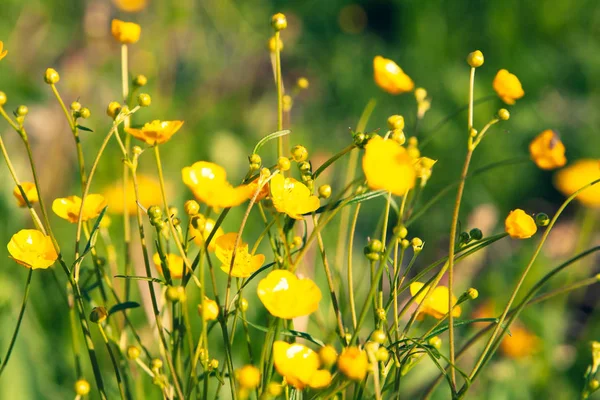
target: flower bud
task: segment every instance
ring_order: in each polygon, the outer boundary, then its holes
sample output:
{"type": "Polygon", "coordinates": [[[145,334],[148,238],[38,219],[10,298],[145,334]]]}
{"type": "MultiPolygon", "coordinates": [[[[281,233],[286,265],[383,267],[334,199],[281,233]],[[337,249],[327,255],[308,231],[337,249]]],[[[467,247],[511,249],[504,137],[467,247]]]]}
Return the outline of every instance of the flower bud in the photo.
{"type": "Polygon", "coordinates": [[[299,163],[298,166],[300,170],[303,174],[309,174],[311,170],[311,166],[309,162],[305,161],[303,161],[299,163]]]}
{"type": "Polygon", "coordinates": [[[99,306],[101,307],[96,307],[91,311],[90,316],[90,321],[94,323],[100,323],[107,319],[108,313],[105,307],[99,306]]]}
{"type": "Polygon", "coordinates": [[[284,14],[280,13],[277,13],[272,16],[271,24],[275,31],[279,31],[283,30],[287,28],[287,20],[284,14]]]}
{"type": "Polygon", "coordinates": [[[370,337],[372,341],[381,344],[385,343],[387,336],[384,331],[380,330],[376,330],[372,332],[370,337]]]}
{"type": "Polygon", "coordinates": [[[416,88],[414,93],[416,101],[419,103],[423,102],[426,98],[427,96],[427,92],[424,88],[418,87],[420,88],[416,88]]]}
{"type": "Polygon", "coordinates": [[[599,381],[596,379],[592,379],[589,383],[589,385],[588,386],[591,391],[595,391],[599,389],[597,388],[600,388],[600,381],[599,381]]]}
{"type": "Polygon", "coordinates": [[[278,41],[276,36],[274,36],[269,39],[268,45],[269,51],[272,53],[276,53],[278,49],[280,52],[284,49],[284,45],[282,41],[280,37],[278,41]]]}
{"type": "Polygon", "coordinates": [[[405,126],[405,124],[404,117],[400,115],[393,115],[389,117],[387,121],[388,125],[391,130],[397,130],[395,129],[403,130],[405,126]]]}
{"type": "Polygon", "coordinates": [[[434,336],[428,340],[428,344],[437,349],[440,349],[442,344],[442,340],[438,336],[434,336]]]}
{"type": "Polygon", "coordinates": [[[550,219],[548,215],[544,213],[539,213],[535,215],[535,221],[538,226],[543,227],[544,227],[550,224],[550,219]]]}
{"type": "Polygon", "coordinates": [[[402,145],[406,142],[406,138],[404,133],[403,130],[399,129],[394,129],[391,134],[390,137],[390,139],[398,143],[398,144],[402,145]]]}
{"type": "Polygon", "coordinates": [[[22,117],[26,116],[28,113],[28,107],[24,105],[21,105],[17,108],[16,112],[17,116],[22,117]]]}
{"type": "Polygon", "coordinates": [[[261,162],[262,164],[262,160],[260,156],[261,155],[256,154],[252,154],[249,158],[249,163],[252,164],[256,164],[260,166],[261,162]]]}
{"type": "Polygon", "coordinates": [[[6,92],[0,91],[0,106],[1,106],[5,105],[7,101],[7,97],[5,93],[6,92]]]}
{"type": "Polygon", "coordinates": [[[472,300],[478,299],[477,298],[479,294],[477,289],[473,288],[469,288],[466,293],[467,293],[468,297],[472,300]]]}
{"type": "Polygon", "coordinates": [[[163,216],[162,211],[159,206],[152,206],[148,208],[147,212],[151,222],[155,223],[155,221],[161,220],[162,216],[163,216]]]}
{"type": "Polygon", "coordinates": [[[81,110],[82,106],[78,101],[75,101],[71,103],[70,108],[71,110],[76,112],[81,110]]]}
{"type": "Polygon", "coordinates": [[[480,240],[483,238],[483,234],[481,230],[477,228],[472,228],[469,233],[470,237],[474,240],[480,240]]]}
{"type": "Polygon", "coordinates": [[[191,216],[197,215],[199,211],[200,207],[197,201],[193,200],[189,200],[184,203],[184,210],[186,214],[186,215],[191,216]]]}
{"type": "Polygon", "coordinates": [[[481,51],[477,50],[468,55],[467,60],[468,64],[473,68],[477,68],[483,65],[484,63],[484,57],[481,51]]]}
{"type": "Polygon", "coordinates": [[[137,146],[133,146],[132,151],[135,156],[138,157],[143,153],[143,149],[139,146],[135,145],[137,146]]]}
{"type": "Polygon", "coordinates": [[[302,162],[307,160],[308,156],[308,152],[306,148],[301,145],[297,145],[292,149],[291,153],[293,160],[297,162],[302,162]]]}
{"type": "Polygon", "coordinates": [[[261,375],[260,370],[256,367],[252,365],[246,365],[236,372],[236,376],[239,383],[242,388],[247,389],[253,389],[257,388],[260,384],[261,380],[261,375]]]}
{"type": "Polygon", "coordinates": [[[127,357],[128,359],[133,361],[137,359],[140,355],[141,353],[140,349],[136,346],[135,346],[132,345],[127,348],[127,357]]]}
{"type": "Polygon", "coordinates": [[[166,297],[169,302],[176,303],[184,299],[185,295],[185,289],[181,286],[169,286],[167,289],[166,293],[166,297]]]}
{"type": "Polygon", "coordinates": [[[498,110],[497,114],[499,119],[505,121],[509,120],[510,116],[510,112],[507,109],[503,108],[499,110],[498,110]]]}
{"type": "Polygon", "coordinates": [[[307,78],[305,77],[299,77],[297,81],[297,85],[299,89],[307,89],[309,86],[309,82],[307,78]]]}
{"type": "Polygon", "coordinates": [[[398,238],[403,239],[407,236],[408,232],[407,228],[404,226],[395,226],[393,232],[398,238]]]}
{"type": "Polygon", "coordinates": [[[334,347],[330,345],[327,345],[322,347],[319,351],[319,357],[321,361],[322,364],[327,368],[329,368],[335,364],[337,360],[338,355],[334,347]]]}
{"type": "Polygon", "coordinates": [[[114,119],[118,115],[121,110],[121,106],[119,102],[113,101],[112,103],[111,101],[107,107],[107,111],[106,112],[108,116],[114,119]]]}
{"type": "Polygon", "coordinates": [[[78,112],[79,117],[86,119],[90,117],[91,115],[91,113],[89,109],[85,107],[78,112]]]}
{"type": "Polygon", "coordinates": [[[160,359],[156,358],[152,360],[151,365],[152,370],[159,370],[163,365],[163,361],[160,359]]]}
{"type": "Polygon", "coordinates": [[[147,80],[146,76],[142,75],[138,75],[134,78],[133,83],[133,85],[137,87],[142,87],[146,85],[147,84],[147,80]]]}
{"type": "Polygon", "coordinates": [[[384,363],[388,361],[390,356],[388,350],[384,347],[379,347],[375,353],[375,359],[376,357],[377,361],[384,362],[384,363]]]}
{"type": "Polygon", "coordinates": [[[405,249],[409,247],[410,245],[410,241],[406,239],[402,239],[404,240],[401,240],[400,245],[403,249],[405,249]]]}
{"type": "Polygon", "coordinates": [[[268,384],[267,389],[268,394],[274,397],[280,396],[282,392],[282,385],[274,382],[272,382],[268,384]]]}
{"type": "Polygon", "coordinates": [[[469,233],[465,232],[461,232],[459,235],[459,244],[467,244],[471,239],[469,233]]]}
{"type": "Polygon", "coordinates": [[[44,79],[47,84],[55,84],[60,80],[60,76],[56,70],[52,68],[48,68],[45,72],[44,79]]]}
{"type": "Polygon", "coordinates": [[[79,396],[85,396],[89,394],[90,390],[90,385],[88,381],[84,379],[80,379],[78,380],[77,380],[74,386],[75,393],[79,396]]]}
{"type": "Polygon", "coordinates": [[[260,171],[260,179],[264,180],[263,181],[267,179],[271,176],[271,172],[269,168],[262,168],[260,171]]]}
{"type": "Polygon", "coordinates": [[[146,93],[141,93],[138,97],[138,103],[140,107],[147,107],[151,105],[151,96],[146,93]]]}
{"type": "Polygon", "coordinates": [[[416,237],[414,238],[413,238],[411,242],[413,249],[413,251],[417,253],[421,251],[424,245],[423,241],[420,238],[416,237]]]}
{"type": "Polygon", "coordinates": [[[379,252],[383,251],[383,244],[380,240],[376,239],[371,239],[368,244],[368,248],[370,251],[379,253],[379,252]]]}
{"type": "Polygon", "coordinates": [[[215,359],[212,359],[209,363],[208,368],[209,366],[209,370],[214,370],[218,368],[219,366],[219,361],[215,359]]]}
{"type": "Polygon", "coordinates": [[[290,169],[291,165],[289,158],[285,157],[279,157],[277,161],[277,167],[282,171],[287,171],[290,169]]]}
{"type": "Polygon", "coordinates": [[[355,145],[361,148],[364,147],[370,138],[362,132],[358,132],[353,135],[353,141],[355,145]]]}
{"type": "Polygon", "coordinates": [[[377,318],[382,321],[386,321],[387,317],[387,314],[385,309],[383,308],[377,308],[376,313],[377,318]]]}
{"type": "Polygon", "coordinates": [[[330,185],[321,185],[318,189],[319,198],[320,197],[326,199],[330,197],[332,193],[332,190],[330,185]]]}
{"type": "Polygon", "coordinates": [[[249,306],[248,300],[245,298],[241,298],[239,302],[239,308],[240,308],[242,312],[244,312],[248,310],[249,306]]]}

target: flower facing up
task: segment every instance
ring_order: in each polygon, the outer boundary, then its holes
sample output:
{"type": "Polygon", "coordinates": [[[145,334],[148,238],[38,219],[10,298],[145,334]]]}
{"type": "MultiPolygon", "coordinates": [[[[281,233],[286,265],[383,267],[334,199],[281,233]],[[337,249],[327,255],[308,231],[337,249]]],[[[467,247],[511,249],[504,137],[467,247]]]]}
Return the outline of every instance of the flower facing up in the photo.
{"type": "Polygon", "coordinates": [[[317,310],[320,301],[322,297],[321,291],[313,281],[307,278],[298,278],[291,272],[284,270],[274,270],[268,274],[266,278],[262,279],[258,284],[257,291],[260,300],[270,313],[274,316],[285,319],[290,319],[311,314],[317,310]]]}
{"type": "Polygon", "coordinates": [[[190,188],[197,199],[211,207],[219,207],[224,208],[233,207],[239,205],[249,198],[252,194],[252,188],[248,185],[241,185],[234,188],[227,180],[227,176],[225,170],[218,165],[210,162],[201,161],[195,163],[191,166],[182,169],[182,177],[184,184],[190,188]]]}
{"type": "Polygon", "coordinates": [[[516,239],[525,239],[529,238],[534,235],[537,231],[537,226],[534,219],[529,215],[519,208],[510,212],[505,221],[505,230],[511,238],[516,239]]]}
{"type": "MultiPolygon", "coordinates": [[[[64,198],[58,198],[53,201],[52,209],[56,215],[72,223],[77,223],[82,202],[81,198],[77,196],[71,196],[64,198]]],[[[86,198],[81,217],[82,221],[85,221],[96,218],[101,212],[106,205],[106,202],[103,196],[98,194],[89,194],[86,198]]]]}
{"type": "MultiPolygon", "coordinates": [[[[168,267],[171,278],[176,279],[182,278],[184,271],[184,261],[182,257],[175,254],[170,253],[166,255],[167,259],[168,267]]],[[[153,254],[153,260],[157,270],[162,276],[163,274],[162,262],[158,253],[153,254]]]]}
{"type": "Polygon", "coordinates": [[[141,28],[138,24],[131,22],[127,22],[116,19],[112,19],[111,32],[114,38],[118,41],[124,44],[134,44],[139,40],[141,32],[141,28]]]}
{"type": "Polygon", "coordinates": [[[1,60],[7,55],[8,51],[6,50],[4,50],[4,45],[2,41],[0,41],[0,60],[1,60]]]}
{"type": "Polygon", "coordinates": [[[296,343],[290,344],[283,341],[275,341],[273,345],[273,361],[277,372],[285,378],[287,383],[299,390],[309,387],[315,389],[323,388],[329,385],[331,381],[331,376],[330,372],[324,369],[320,369],[320,362],[318,354],[309,348],[301,344],[296,343]]]}
{"type": "Polygon", "coordinates": [[[414,187],[417,174],[417,170],[415,165],[415,161],[404,147],[392,140],[385,140],[379,136],[375,136],[366,144],[362,164],[363,170],[367,179],[368,186],[373,189],[383,189],[399,196],[404,196],[406,192],[414,187]]]}
{"type": "Polygon", "coordinates": [[[307,186],[300,182],[292,178],[284,178],[281,174],[277,174],[270,180],[270,191],[273,204],[277,211],[286,214],[290,217],[296,219],[302,219],[304,214],[314,211],[320,206],[320,202],[317,196],[312,195],[307,186]]]}
{"type": "Polygon", "coordinates": [[[57,260],[58,254],[54,248],[50,237],[35,229],[24,229],[13,235],[7,246],[10,257],[18,263],[28,268],[35,269],[47,269],[57,260]]]}
{"type": "Polygon", "coordinates": [[[113,4],[121,10],[127,12],[138,12],[142,10],[146,7],[148,0],[113,0],[113,4]]]}
{"type": "Polygon", "coordinates": [[[534,353],[539,349],[540,341],[538,337],[522,326],[518,325],[512,325],[510,328],[510,335],[506,335],[502,341],[500,347],[502,353],[508,357],[515,359],[519,359],[524,358],[534,353]]]}
{"type": "MultiPolygon", "coordinates": [[[[39,196],[35,184],[31,182],[22,182],[21,186],[27,198],[31,204],[35,204],[35,203],[39,202],[39,196]]],[[[20,191],[18,186],[15,186],[13,190],[13,195],[17,200],[19,207],[26,207],[27,205],[25,200],[20,191]]]]}
{"type": "MultiPolygon", "coordinates": [[[[126,193],[127,201],[127,205],[125,205],[123,194],[123,182],[120,181],[104,189],[103,193],[110,212],[116,214],[123,214],[126,206],[129,215],[135,215],[137,211],[138,207],[133,181],[130,178],[126,193]]],[[[146,209],[153,205],[162,203],[160,184],[157,180],[151,177],[140,174],[137,177],[139,204],[146,209]]]]}
{"type": "Polygon", "coordinates": [[[242,388],[247,389],[253,389],[259,386],[261,374],[259,369],[252,365],[246,365],[240,369],[236,372],[236,376],[239,383],[242,388]]]}
{"type": "Polygon", "coordinates": [[[523,97],[525,93],[524,92],[521,83],[515,74],[511,74],[507,69],[500,69],[493,80],[493,88],[501,99],[503,101],[507,104],[511,105],[515,104],[515,101],[523,97]]]}
{"type": "MultiPolygon", "coordinates": [[[[196,215],[192,220],[189,230],[189,236],[193,239],[196,244],[200,246],[204,246],[205,241],[207,240],[215,226],[215,222],[213,219],[207,218],[201,215],[196,215]]],[[[220,226],[216,231],[208,246],[208,251],[214,251],[216,247],[216,240],[225,234],[223,229],[220,226]]]]}
{"type": "Polygon", "coordinates": [[[231,265],[235,244],[237,239],[237,233],[228,233],[221,236],[215,240],[215,253],[217,257],[222,263],[221,268],[224,272],[229,274],[233,277],[246,278],[250,276],[263,265],[265,258],[264,254],[251,255],[248,250],[248,244],[241,241],[237,246],[233,268],[231,265]]]}
{"type": "MultiPolygon", "coordinates": [[[[437,319],[443,318],[449,311],[449,289],[444,286],[436,286],[426,301],[422,304],[419,313],[416,318],[418,320],[422,320],[425,314],[430,315],[437,319]]],[[[416,296],[415,301],[416,304],[421,304],[425,298],[429,288],[423,289],[420,294],[416,294],[423,288],[424,284],[420,282],[415,282],[410,285],[410,292],[412,296],[416,296]]],[[[461,307],[456,305],[457,299],[453,294],[452,299],[452,315],[458,318],[461,314],[461,307]]]]}
{"type": "Polygon", "coordinates": [[[374,78],[377,85],[385,91],[394,95],[412,91],[414,87],[414,83],[410,77],[393,61],[380,56],[376,56],[373,61],[374,71],[374,78]]]}
{"type": "MultiPolygon", "coordinates": [[[[554,186],[567,197],[571,195],[584,186],[595,180],[600,179],[600,169],[599,160],[591,159],[582,159],[574,162],[557,172],[554,178],[554,186]]],[[[584,205],[588,207],[600,208],[600,183],[592,186],[586,189],[577,195],[576,199],[584,205]]]]}
{"type": "Polygon", "coordinates": [[[216,301],[212,300],[207,297],[205,297],[204,301],[198,307],[198,311],[200,315],[204,320],[208,321],[212,320],[216,320],[219,314],[219,309],[218,305],[216,301]]]}
{"type": "Polygon", "coordinates": [[[347,377],[352,380],[361,381],[366,377],[369,367],[368,357],[366,351],[353,346],[344,349],[340,355],[337,362],[338,369],[347,377]]]}
{"type": "Polygon", "coordinates": [[[563,166],[566,164],[565,147],[557,133],[552,130],[545,130],[536,137],[529,145],[529,149],[531,157],[538,167],[545,170],[552,170],[563,166]]]}
{"type": "Polygon", "coordinates": [[[145,142],[149,145],[163,144],[169,140],[182,126],[184,122],[176,120],[172,121],[166,121],[154,120],[143,125],[143,127],[138,129],[134,128],[127,128],[126,131],[134,137],[145,142]]]}

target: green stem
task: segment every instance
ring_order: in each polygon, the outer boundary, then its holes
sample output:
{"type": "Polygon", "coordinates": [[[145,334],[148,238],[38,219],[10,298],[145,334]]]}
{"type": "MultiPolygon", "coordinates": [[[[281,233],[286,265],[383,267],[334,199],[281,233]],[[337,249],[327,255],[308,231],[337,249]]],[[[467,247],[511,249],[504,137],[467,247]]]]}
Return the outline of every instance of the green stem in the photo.
{"type": "Polygon", "coordinates": [[[118,362],[111,347],[107,336],[101,324],[102,323],[98,323],[98,327],[102,336],[110,357],[113,367],[117,381],[118,386],[121,397],[122,400],[126,399],[125,391],[124,388],[123,383],[119,369],[118,362]]]}

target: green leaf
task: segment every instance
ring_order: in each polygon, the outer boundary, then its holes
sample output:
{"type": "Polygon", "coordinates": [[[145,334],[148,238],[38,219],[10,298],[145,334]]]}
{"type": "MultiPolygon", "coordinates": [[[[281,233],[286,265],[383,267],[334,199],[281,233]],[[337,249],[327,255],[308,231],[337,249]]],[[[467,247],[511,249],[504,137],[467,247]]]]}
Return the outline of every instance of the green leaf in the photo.
{"type": "Polygon", "coordinates": [[[164,285],[168,284],[166,282],[158,278],[154,278],[143,276],[136,276],[120,275],[116,275],[113,277],[118,278],[137,280],[149,281],[159,283],[163,285],[164,285]]]}
{"type": "MultiPolygon", "coordinates": [[[[280,335],[281,334],[285,336],[295,337],[299,337],[311,342],[321,347],[326,346],[324,342],[320,340],[315,338],[308,333],[294,330],[284,330],[286,329],[280,331],[280,335]]],[[[249,321],[244,319],[240,317],[244,321],[254,328],[264,332],[269,332],[269,329],[266,327],[254,324],[249,321]]]]}
{"type": "Polygon", "coordinates": [[[273,139],[283,136],[287,135],[292,132],[289,130],[280,130],[282,131],[277,131],[270,134],[262,138],[256,145],[253,151],[253,154],[256,154],[265,143],[273,139]]]}
{"type": "MultiPolygon", "coordinates": [[[[348,205],[360,203],[366,201],[380,197],[387,194],[388,192],[384,190],[378,190],[369,192],[359,195],[355,196],[348,201],[349,197],[340,200],[335,202],[324,205],[318,208],[314,213],[317,214],[333,210],[337,208],[344,203],[344,205],[348,205]]],[[[394,201],[394,207],[397,211],[397,205],[394,201]]],[[[309,215],[313,213],[309,213],[304,215],[309,215]]]]}
{"type": "Polygon", "coordinates": [[[87,127],[81,125],[77,125],[77,128],[84,131],[90,132],[94,132],[93,130],[87,127]]]}
{"type": "Polygon", "coordinates": [[[123,311],[129,309],[140,307],[140,304],[136,302],[130,301],[126,302],[125,302],[114,305],[116,306],[111,307],[109,311],[109,315],[111,315],[116,312],[123,311]]]}

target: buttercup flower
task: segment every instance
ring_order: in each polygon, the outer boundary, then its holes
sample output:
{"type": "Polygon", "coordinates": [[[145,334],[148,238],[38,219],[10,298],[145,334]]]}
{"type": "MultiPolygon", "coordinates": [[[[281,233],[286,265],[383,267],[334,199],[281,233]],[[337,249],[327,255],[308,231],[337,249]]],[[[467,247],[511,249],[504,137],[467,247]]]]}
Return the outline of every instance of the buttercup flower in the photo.
{"type": "Polygon", "coordinates": [[[337,362],[338,369],[347,377],[352,380],[360,381],[364,379],[368,371],[369,365],[368,359],[366,351],[353,346],[344,349],[340,355],[337,362]]]}
{"type": "Polygon", "coordinates": [[[249,389],[253,389],[259,386],[261,374],[259,369],[252,365],[246,365],[236,372],[236,376],[239,383],[242,388],[249,389]]]}
{"type": "Polygon", "coordinates": [[[501,351],[507,356],[514,359],[520,359],[528,356],[534,353],[539,349],[540,339],[535,335],[522,326],[518,325],[512,325],[510,328],[510,335],[507,334],[502,341],[500,345],[501,351]]]}
{"type": "Polygon", "coordinates": [[[216,164],[203,161],[194,163],[193,166],[182,168],[182,177],[184,184],[190,188],[197,199],[212,207],[218,207],[225,208],[237,206],[249,198],[252,192],[252,188],[248,185],[241,185],[237,187],[233,187],[227,180],[227,176],[225,170],[216,164]]]}
{"type": "MultiPolygon", "coordinates": [[[[82,202],[81,198],[77,196],[71,196],[64,198],[58,198],[53,201],[52,209],[56,215],[72,223],[77,223],[82,202]]],[[[97,217],[106,205],[106,202],[103,196],[98,194],[89,194],[86,199],[82,213],[82,221],[86,221],[97,217]]]]}
{"type": "Polygon", "coordinates": [[[215,320],[217,319],[219,313],[219,309],[218,305],[216,301],[212,300],[207,297],[205,297],[204,301],[198,307],[198,312],[206,321],[215,320]]]}
{"type": "Polygon", "coordinates": [[[277,372],[285,378],[287,383],[299,390],[303,390],[307,386],[314,389],[323,388],[329,385],[331,381],[331,375],[329,371],[320,368],[320,361],[317,353],[305,346],[297,343],[291,344],[281,341],[275,341],[273,345],[273,361],[277,372]]]}
{"type": "Polygon", "coordinates": [[[111,32],[114,38],[118,41],[124,44],[134,44],[139,40],[141,32],[141,28],[138,24],[131,22],[125,22],[117,19],[113,19],[111,26],[111,32]]]}
{"type": "Polygon", "coordinates": [[[7,50],[3,50],[3,47],[4,45],[2,41],[0,41],[0,60],[1,60],[6,56],[8,52],[7,50]]]}
{"type": "Polygon", "coordinates": [[[240,242],[237,248],[233,267],[231,269],[231,261],[235,244],[237,237],[237,233],[228,233],[221,236],[215,240],[216,249],[215,254],[222,264],[221,269],[233,277],[244,278],[251,276],[257,270],[261,267],[265,260],[265,256],[262,254],[253,255],[248,252],[248,244],[240,242]]]}
{"type": "MultiPolygon", "coordinates": [[[[421,321],[424,317],[424,314],[428,314],[437,319],[443,318],[449,311],[449,289],[444,286],[436,286],[426,301],[422,304],[416,319],[421,321]]],[[[416,304],[420,304],[424,299],[429,289],[427,288],[423,289],[419,295],[416,294],[423,288],[424,283],[419,282],[415,282],[410,285],[410,292],[412,296],[416,296],[415,301],[416,304]]],[[[452,315],[458,318],[461,314],[461,310],[460,306],[455,306],[457,299],[453,294],[452,299],[452,315]]]]}
{"type": "MultiPolygon", "coordinates": [[[[192,237],[195,243],[200,246],[204,246],[204,243],[208,238],[215,226],[215,222],[213,219],[207,218],[201,215],[194,216],[194,221],[190,226],[189,236],[192,237]]],[[[219,227],[213,236],[208,246],[208,251],[214,251],[216,247],[216,240],[225,234],[223,229],[219,227]]]]}
{"type": "MultiPolygon", "coordinates": [[[[31,182],[22,182],[21,185],[26,196],[30,203],[33,204],[38,203],[39,199],[38,193],[35,184],[31,182]]],[[[13,195],[17,200],[19,207],[26,207],[27,205],[20,191],[18,186],[15,186],[13,190],[13,195]]]]}
{"type": "MultiPolygon", "coordinates": [[[[153,205],[162,203],[162,199],[160,185],[158,181],[151,177],[140,174],[138,174],[137,178],[139,201],[142,207],[147,208],[153,205]]],[[[103,194],[109,207],[108,209],[111,213],[118,214],[123,214],[125,206],[123,196],[123,182],[119,181],[105,189],[103,194]]],[[[136,199],[133,182],[130,178],[126,194],[127,198],[127,209],[129,215],[135,215],[137,211],[138,205],[136,199]]]]}
{"type": "Polygon", "coordinates": [[[316,311],[322,296],[321,292],[317,285],[311,280],[307,278],[298,278],[292,273],[286,270],[274,270],[268,274],[266,278],[262,279],[258,284],[257,291],[259,298],[263,304],[272,315],[281,318],[290,319],[311,314],[316,311]]]}
{"type": "Polygon", "coordinates": [[[414,83],[410,77],[404,73],[404,72],[394,61],[376,55],[373,62],[374,70],[374,78],[377,85],[385,91],[394,95],[412,91],[414,87],[414,83]]]}
{"type": "MultiPolygon", "coordinates": [[[[557,172],[554,179],[554,184],[556,188],[566,196],[570,196],[579,189],[597,179],[600,179],[600,169],[599,160],[591,159],[582,159],[574,162],[557,172]]],[[[600,207],[600,183],[592,186],[586,189],[575,198],[584,205],[590,207],[600,207]]]]}
{"type": "Polygon", "coordinates": [[[166,142],[180,129],[184,122],[176,120],[174,121],[165,121],[156,120],[146,123],[141,129],[131,128],[127,128],[126,131],[136,138],[145,142],[149,145],[161,144],[166,142]]]}
{"type": "Polygon", "coordinates": [[[538,167],[545,170],[551,170],[565,165],[567,161],[565,155],[565,147],[557,133],[552,130],[545,130],[536,137],[529,145],[529,149],[531,157],[538,167]]]}
{"type": "Polygon", "coordinates": [[[525,239],[529,238],[534,235],[537,231],[537,226],[534,219],[529,215],[519,208],[510,212],[505,221],[505,229],[512,239],[525,239]]]}
{"type": "Polygon", "coordinates": [[[385,140],[379,136],[375,136],[366,144],[362,164],[363,170],[367,179],[368,186],[373,189],[383,189],[391,192],[396,195],[403,196],[406,192],[414,187],[417,175],[417,171],[414,159],[409,154],[405,148],[393,140],[385,140]]]}
{"type": "Polygon", "coordinates": [[[284,178],[281,174],[277,174],[270,180],[270,188],[273,204],[277,211],[286,214],[290,217],[296,219],[303,219],[302,214],[309,213],[316,210],[320,204],[318,197],[311,194],[310,190],[302,183],[292,178],[284,178]]]}
{"type": "MultiPolygon", "coordinates": [[[[167,256],[167,261],[170,274],[171,278],[176,279],[182,278],[184,271],[184,261],[182,257],[176,254],[169,253],[167,256]]],[[[162,276],[163,274],[162,262],[158,253],[153,254],[153,260],[157,270],[162,276]]]]}
{"type": "Polygon", "coordinates": [[[45,235],[40,231],[33,229],[24,229],[13,235],[7,246],[10,257],[18,263],[28,268],[35,269],[47,269],[57,260],[58,256],[54,248],[50,237],[45,235]]]}
{"type": "Polygon", "coordinates": [[[524,92],[521,83],[517,77],[505,69],[500,69],[493,80],[493,88],[501,99],[507,104],[511,105],[515,103],[515,101],[523,97],[525,93],[524,92]]]}
{"type": "Polygon", "coordinates": [[[127,12],[138,12],[144,9],[147,4],[147,0],[113,0],[113,4],[121,10],[127,12]]]}

